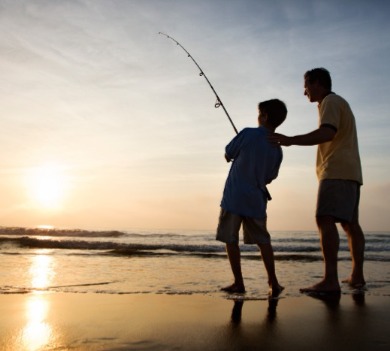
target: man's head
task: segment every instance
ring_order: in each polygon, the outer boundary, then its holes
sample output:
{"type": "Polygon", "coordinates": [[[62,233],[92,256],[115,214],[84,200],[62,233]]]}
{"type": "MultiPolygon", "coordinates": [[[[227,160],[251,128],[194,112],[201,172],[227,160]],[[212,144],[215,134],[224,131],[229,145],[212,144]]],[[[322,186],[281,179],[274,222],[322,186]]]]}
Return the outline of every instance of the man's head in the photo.
{"type": "Polygon", "coordinates": [[[316,68],[306,72],[304,75],[304,95],[308,97],[310,102],[321,102],[323,98],[331,92],[332,88],[332,83],[329,71],[324,68],[316,68]]]}
{"type": "Polygon", "coordinates": [[[259,125],[261,125],[274,130],[283,123],[286,118],[287,114],[287,109],[285,103],[277,99],[272,99],[266,101],[260,102],[258,105],[259,116],[258,117],[259,125]]]}

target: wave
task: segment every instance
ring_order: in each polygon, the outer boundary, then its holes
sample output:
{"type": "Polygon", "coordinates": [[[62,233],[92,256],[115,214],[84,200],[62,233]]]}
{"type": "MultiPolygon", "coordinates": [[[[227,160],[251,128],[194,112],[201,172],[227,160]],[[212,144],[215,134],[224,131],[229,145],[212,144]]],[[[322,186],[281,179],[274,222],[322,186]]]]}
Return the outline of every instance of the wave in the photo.
{"type": "MultiPolygon", "coordinates": [[[[37,237],[60,237],[85,238],[121,238],[153,241],[159,239],[163,241],[182,241],[191,238],[192,241],[201,241],[208,240],[215,237],[215,233],[209,232],[189,232],[177,233],[166,231],[148,231],[142,232],[110,230],[96,230],[74,229],[42,228],[8,227],[0,227],[0,239],[2,236],[37,237]]],[[[275,232],[272,236],[273,243],[297,245],[309,244],[318,245],[319,239],[317,232],[302,232],[285,231],[281,232],[275,232]]],[[[389,248],[390,244],[390,236],[388,232],[369,232],[366,236],[366,242],[378,246],[382,245],[389,248]]],[[[340,235],[341,242],[346,241],[346,236],[340,235]]]]}
{"type": "MultiPolygon", "coordinates": [[[[10,255],[18,255],[21,249],[46,249],[77,250],[77,253],[73,252],[71,254],[86,254],[128,256],[171,256],[175,255],[198,256],[212,258],[224,257],[226,254],[224,245],[220,243],[210,244],[201,244],[197,245],[189,243],[179,243],[181,244],[163,242],[161,243],[135,243],[107,241],[75,240],[59,240],[43,238],[26,237],[0,237],[0,253],[10,255]]],[[[318,245],[308,245],[301,242],[296,242],[292,245],[279,243],[273,244],[276,259],[283,260],[304,261],[321,260],[322,256],[318,245]]],[[[379,246],[369,245],[366,251],[366,260],[385,261],[390,261],[389,250],[380,245],[379,246]]],[[[242,256],[246,259],[258,259],[259,252],[256,245],[246,245],[241,247],[242,256]]],[[[340,259],[349,259],[348,246],[344,245],[340,246],[340,252],[346,254],[345,257],[341,255],[340,259]]]]}
{"type": "MultiPolygon", "coordinates": [[[[64,249],[93,250],[113,250],[155,251],[169,251],[179,253],[191,252],[206,253],[212,253],[225,252],[225,246],[221,243],[209,244],[201,243],[203,244],[180,243],[180,244],[168,242],[155,243],[151,244],[145,243],[128,243],[108,241],[71,240],[59,240],[43,238],[37,238],[25,236],[23,237],[0,237],[0,244],[11,244],[26,248],[41,248],[64,249]]],[[[308,245],[286,245],[274,244],[275,251],[294,252],[319,252],[318,244],[314,246],[308,245]]],[[[241,252],[258,252],[257,245],[246,245],[241,247],[241,252]]],[[[184,242],[184,240],[177,240],[180,242],[184,242]]]]}
{"type": "Polygon", "coordinates": [[[10,285],[2,286],[0,288],[0,294],[4,295],[9,294],[25,294],[33,292],[42,291],[55,291],[60,290],[64,291],[64,289],[69,288],[79,288],[95,286],[109,285],[110,284],[115,283],[115,281],[111,281],[107,282],[86,283],[78,284],[63,285],[53,286],[48,286],[44,288],[30,287],[26,287],[8,286],[10,285]]]}
{"type": "Polygon", "coordinates": [[[27,235],[34,236],[41,236],[64,237],[97,237],[101,238],[106,237],[121,237],[126,235],[126,233],[114,230],[110,231],[91,231],[79,229],[58,229],[36,228],[12,227],[0,227],[0,235],[8,235],[23,236],[27,235]]]}

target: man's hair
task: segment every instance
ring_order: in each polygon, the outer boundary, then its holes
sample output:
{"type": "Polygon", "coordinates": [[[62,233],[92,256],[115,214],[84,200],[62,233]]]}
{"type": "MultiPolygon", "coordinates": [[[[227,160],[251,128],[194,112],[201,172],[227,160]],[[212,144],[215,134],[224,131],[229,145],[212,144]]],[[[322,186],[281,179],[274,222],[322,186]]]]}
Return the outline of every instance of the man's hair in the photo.
{"type": "Polygon", "coordinates": [[[304,79],[306,79],[311,83],[318,81],[321,86],[326,89],[330,91],[332,90],[332,82],[331,77],[329,71],[324,68],[314,68],[314,69],[307,71],[304,75],[304,79]]]}
{"type": "Polygon", "coordinates": [[[270,100],[264,101],[259,103],[258,106],[260,112],[268,115],[268,119],[267,122],[275,129],[283,123],[286,118],[287,114],[287,109],[285,103],[277,99],[272,99],[270,100]]]}

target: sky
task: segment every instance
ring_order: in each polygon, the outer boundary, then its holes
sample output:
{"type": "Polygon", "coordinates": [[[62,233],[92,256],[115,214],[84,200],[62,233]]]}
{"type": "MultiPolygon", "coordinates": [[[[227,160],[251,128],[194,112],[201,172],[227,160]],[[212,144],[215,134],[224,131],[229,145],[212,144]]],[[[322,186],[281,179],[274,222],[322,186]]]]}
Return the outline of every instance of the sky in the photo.
{"type": "MultiPolygon", "coordinates": [[[[304,134],[317,128],[318,118],[316,104],[309,103],[303,92],[303,74],[310,69],[323,66],[331,72],[334,91],[349,101],[356,118],[364,179],[360,208],[360,221],[365,231],[390,231],[389,175],[390,95],[390,4],[381,0],[360,1],[336,0],[236,0],[0,0],[0,127],[0,226],[114,229],[120,230],[165,228],[214,231],[217,225],[221,196],[230,165],[224,159],[224,148],[235,135],[223,109],[214,107],[215,96],[196,66],[179,46],[158,32],[166,33],[181,43],[200,65],[217,92],[238,130],[257,126],[257,103],[276,97],[285,102],[289,111],[287,121],[276,131],[288,135],[304,134]]],[[[316,230],[314,214],[318,181],[315,172],[316,147],[284,147],[284,159],[278,178],[269,187],[273,199],[268,206],[268,230],[316,230]]]]}

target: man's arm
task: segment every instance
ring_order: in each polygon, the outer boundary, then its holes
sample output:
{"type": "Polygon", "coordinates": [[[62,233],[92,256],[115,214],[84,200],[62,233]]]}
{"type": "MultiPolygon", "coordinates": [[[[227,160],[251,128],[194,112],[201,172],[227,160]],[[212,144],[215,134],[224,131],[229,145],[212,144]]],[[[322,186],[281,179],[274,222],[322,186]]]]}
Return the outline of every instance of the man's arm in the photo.
{"type": "Polygon", "coordinates": [[[308,146],[320,144],[331,141],[336,134],[336,130],[327,126],[322,126],[319,128],[309,133],[301,135],[293,136],[289,137],[281,134],[275,133],[269,136],[268,140],[272,143],[284,146],[298,145],[301,146],[308,146]]]}

